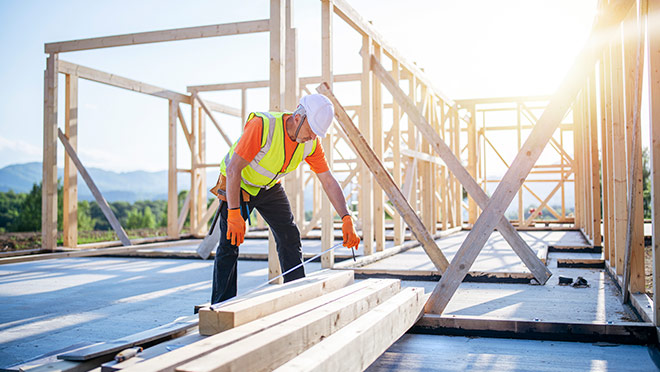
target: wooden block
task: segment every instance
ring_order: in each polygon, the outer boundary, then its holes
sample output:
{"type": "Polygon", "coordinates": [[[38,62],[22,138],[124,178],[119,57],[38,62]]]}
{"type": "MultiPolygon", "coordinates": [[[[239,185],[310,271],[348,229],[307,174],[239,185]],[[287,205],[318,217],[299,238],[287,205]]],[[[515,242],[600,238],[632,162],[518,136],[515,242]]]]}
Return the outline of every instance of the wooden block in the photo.
{"type": "Polygon", "coordinates": [[[316,344],[393,296],[400,290],[400,280],[379,280],[373,282],[368,286],[317,309],[309,312],[287,322],[275,325],[251,337],[245,338],[177,368],[176,371],[268,371],[278,367],[299,354],[311,346],[316,344]]]}
{"type": "Polygon", "coordinates": [[[172,351],[158,358],[148,360],[133,367],[125,369],[126,372],[173,371],[176,367],[194,359],[199,358],[221,348],[232,344],[246,338],[259,333],[275,325],[287,322],[330,303],[341,299],[374,284],[374,280],[366,280],[337,290],[286,309],[223,332],[206,338],[200,341],[172,351]]]}
{"type": "Polygon", "coordinates": [[[298,356],[276,370],[280,372],[289,371],[363,371],[384,352],[412,326],[421,317],[425,299],[423,288],[406,288],[390,299],[298,356]]]}
{"type": "Polygon", "coordinates": [[[352,284],[354,280],[353,271],[347,271],[324,275],[319,277],[314,277],[297,280],[263,294],[252,296],[227,303],[200,309],[199,314],[200,333],[204,335],[212,335],[279,311],[346,286],[352,284]]]}

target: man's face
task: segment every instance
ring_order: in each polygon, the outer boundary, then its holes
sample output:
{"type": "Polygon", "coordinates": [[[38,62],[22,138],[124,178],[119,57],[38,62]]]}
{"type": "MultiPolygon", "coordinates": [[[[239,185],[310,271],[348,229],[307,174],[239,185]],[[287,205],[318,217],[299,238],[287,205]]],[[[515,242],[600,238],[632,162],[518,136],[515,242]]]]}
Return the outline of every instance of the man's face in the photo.
{"type": "Polygon", "coordinates": [[[300,120],[304,120],[295,142],[302,143],[312,140],[316,138],[316,134],[312,130],[306,117],[301,117],[300,115],[296,115],[295,119],[294,117],[296,127],[300,124],[300,120]]]}

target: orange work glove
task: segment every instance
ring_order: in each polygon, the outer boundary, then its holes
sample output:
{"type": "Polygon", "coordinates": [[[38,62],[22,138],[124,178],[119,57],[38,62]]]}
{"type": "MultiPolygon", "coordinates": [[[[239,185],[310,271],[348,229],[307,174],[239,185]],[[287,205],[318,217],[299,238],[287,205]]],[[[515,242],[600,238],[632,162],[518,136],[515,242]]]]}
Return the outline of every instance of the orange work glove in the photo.
{"type": "Polygon", "coordinates": [[[353,248],[357,250],[360,240],[354,227],[352,219],[350,215],[345,215],[342,219],[343,223],[342,227],[343,239],[343,247],[353,248]]]}
{"type": "Polygon", "coordinates": [[[230,241],[232,245],[238,246],[244,242],[245,230],[246,230],[245,221],[242,216],[239,208],[234,209],[229,209],[227,217],[227,234],[226,238],[230,241]]]}

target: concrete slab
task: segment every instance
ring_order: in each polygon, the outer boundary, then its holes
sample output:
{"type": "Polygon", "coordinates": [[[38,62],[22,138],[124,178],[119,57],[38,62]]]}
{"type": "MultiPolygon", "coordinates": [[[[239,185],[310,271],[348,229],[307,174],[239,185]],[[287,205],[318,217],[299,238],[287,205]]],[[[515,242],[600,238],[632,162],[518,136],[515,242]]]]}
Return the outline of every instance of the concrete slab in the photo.
{"type": "Polygon", "coordinates": [[[609,344],[605,343],[597,344],[549,341],[519,340],[406,334],[394,344],[366,370],[370,372],[393,371],[544,371],[552,372],[595,371],[654,371],[658,370],[650,356],[647,346],[609,344]]]}
{"type": "MultiPolygon", "coordinates": [[[[25,361],[52,351],[85,341],[94,342],[112,340],[162,325],[186,315],[192,315],[194,306],[209,301],[210,295],[213,260],[199,261],[168,259],[114,258],[106,257],[85,257],[29,262],[0,266],[0,301],[2,308],[0,315],[0,366],[6,366],[25,361]]],[[[239,293],[243,293],[267,281],[267,263],[263,261],[239,261],[239,293]]],[[[309,273],[320,269],[320,263],[311,263],[305,267],[309,273]]]]}

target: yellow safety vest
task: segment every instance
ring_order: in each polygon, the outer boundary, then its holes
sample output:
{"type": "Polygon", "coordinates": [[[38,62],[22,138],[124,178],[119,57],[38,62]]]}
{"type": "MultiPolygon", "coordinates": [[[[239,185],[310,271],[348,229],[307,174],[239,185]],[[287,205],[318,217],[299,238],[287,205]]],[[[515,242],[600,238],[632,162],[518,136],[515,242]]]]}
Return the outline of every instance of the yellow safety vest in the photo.
{"type": "MultiPolygon", "coordinates": [[[[283,119],[284,114],[291,115],[291,113],[275,112],[252,112],[248,117],[247,122],[256,116],[263,119],[263,129],[261,140],[261,149],[252,161],[241,171],[241,187],[255,197],[261,189],[268,189],[277,183],[279,179],[297,168],[300,163],[314,152],[317,142],[316,138],[301,145],[297,145],[290,162],[283,172],[282,169],[286,160],[285,147],[285,129],[283,119]]],[[[222,162],[220,168],[221,173],[226,176],[226,167],[234,153],[234,149],[240,140],[240,137],[232,146],[222,162]]]]}

